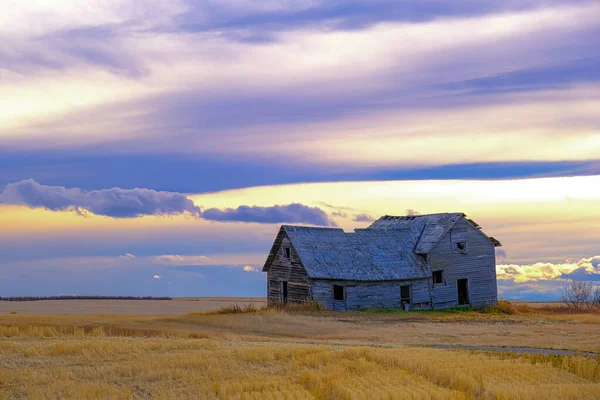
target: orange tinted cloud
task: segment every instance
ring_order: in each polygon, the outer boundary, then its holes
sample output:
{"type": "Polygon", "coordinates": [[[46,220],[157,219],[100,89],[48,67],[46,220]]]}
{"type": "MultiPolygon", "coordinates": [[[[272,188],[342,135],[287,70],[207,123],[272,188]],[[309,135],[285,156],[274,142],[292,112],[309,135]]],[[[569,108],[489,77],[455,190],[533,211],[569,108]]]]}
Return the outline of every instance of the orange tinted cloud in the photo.
{"type": "Polygon", "coordinates": [[[531,265],[503,264],[497,265],[497,279],[502,280],[514,281],[516,283],[552,280],[563,278],[578,271],[580,276],[590,275],[593,279],[595,274],[600,277],[600,255],[582,259],[576,262],[552,263],[539,262],[531,265]]]}

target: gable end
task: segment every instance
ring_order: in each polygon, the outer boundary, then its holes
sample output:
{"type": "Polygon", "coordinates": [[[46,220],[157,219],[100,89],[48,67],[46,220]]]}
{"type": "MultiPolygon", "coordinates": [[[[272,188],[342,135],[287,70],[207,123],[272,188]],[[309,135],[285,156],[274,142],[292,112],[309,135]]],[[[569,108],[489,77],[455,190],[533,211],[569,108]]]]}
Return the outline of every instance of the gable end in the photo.
{"type": "Polygon", "coordinates": [[[267,272],[274,259],[283,239],[285,236],[285,231],[283,227],[284,226],[282,226],[279,231],[273,244],[269,254],[262,269],[262,272],[267,272]]]}

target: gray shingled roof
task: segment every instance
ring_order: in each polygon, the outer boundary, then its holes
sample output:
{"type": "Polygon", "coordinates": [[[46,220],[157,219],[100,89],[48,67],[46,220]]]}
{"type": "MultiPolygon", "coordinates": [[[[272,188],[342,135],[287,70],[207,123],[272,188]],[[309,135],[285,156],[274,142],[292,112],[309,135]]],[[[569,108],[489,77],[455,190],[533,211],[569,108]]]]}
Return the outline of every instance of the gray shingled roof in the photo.
{"type": "Polygon", "coordinates": [[[373,230],[408,230],[418,239],[416,245],[412,248],[416,254],[428,254],[447,231],[466,214],[460,213],[441,213],[437,214],[406,216],[391,216],[387,215],[380,218],[366,229],[373,230]]]}
{"type": "Polygon", "coordinates": [[[410,230],[395,229],[390,231],[370,229],[357,230],[353,233],[346,233],[341,229],[307,227],[283,225],[263,270],[267,269],[276,252],[283,233],[287,234],[310,278],[325,279],[369,281],[396,280],[424,278],[429,277],[431,272],[423,259],[412,251],[417,239],[410,230]]]}

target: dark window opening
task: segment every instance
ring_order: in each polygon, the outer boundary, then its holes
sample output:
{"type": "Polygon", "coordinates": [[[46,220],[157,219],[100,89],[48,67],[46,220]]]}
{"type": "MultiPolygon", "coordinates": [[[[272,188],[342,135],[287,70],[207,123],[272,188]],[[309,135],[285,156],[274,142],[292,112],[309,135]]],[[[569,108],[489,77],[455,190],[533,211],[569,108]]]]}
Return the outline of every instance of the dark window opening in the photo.
{"type": "Polygon", "coordinates": [[[284,258],[289,258],[287,259],[291,258],[291,249],[288,247],[284,247],[284,258]]]}
{"type": "Polygon", "coordinates": [[[432,275],[433,279],[433,284],[443,284],[443,270],[438,270],[440,271],[433,271],[432,275]]]}
{"type": "Polygon", "coordinates": [[[401,297],[401,303],[404,304],[410,304],[411,300],[410,291],[410,286],[408,285],[404,286],[402,286],[400,287],[401,297]]]}
{"type": "Polygon", "coordinates": [[[282,305],[285,304],[287,304],[288,294],[288,282],[284,281],[281,281],[280,284],[280,301],[282,305]]]}
{"type": "Polygon", "coordinates": [[[345,298],[344,287],[339,285],[333,285],[333,288],[334,300],[341,300],[341,301],[345,300],[345,298]]]}
{"type": "Polygon", "coordinates": [[[461,229],[457,229],[450,232],[452,247],[452,251],[465,254],[467,251],[467,242],[468,234],[467,230],[461,229]]]}

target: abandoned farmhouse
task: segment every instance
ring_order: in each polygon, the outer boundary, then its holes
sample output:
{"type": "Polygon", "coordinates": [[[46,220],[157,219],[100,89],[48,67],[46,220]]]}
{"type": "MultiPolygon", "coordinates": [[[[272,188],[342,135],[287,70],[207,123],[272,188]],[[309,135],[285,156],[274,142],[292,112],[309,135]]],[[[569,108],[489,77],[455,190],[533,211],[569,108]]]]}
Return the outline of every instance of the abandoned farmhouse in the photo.
{"type": "Polygon", "coordinates": [[[461,213],[444,213],[438,214],[407,216],[383,216],[367,228],[348,233],[339,228],[324,228],[282,225],[262,270],[267,273],[267,297],[270,305],[316,301],[326,308],[338,311],[374,308],[402,309],[438,309],[462,305],[483,306],[497,303],[497,287],[495,265],[495,247],[501,246],[500,242],[484,233],[479,225],[461,213]]]}

